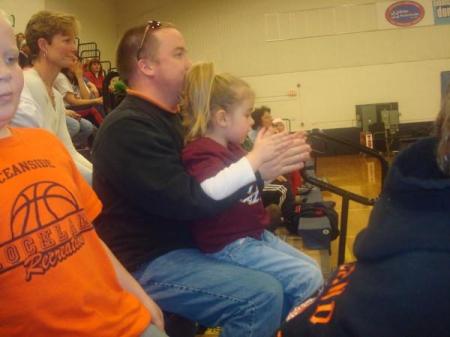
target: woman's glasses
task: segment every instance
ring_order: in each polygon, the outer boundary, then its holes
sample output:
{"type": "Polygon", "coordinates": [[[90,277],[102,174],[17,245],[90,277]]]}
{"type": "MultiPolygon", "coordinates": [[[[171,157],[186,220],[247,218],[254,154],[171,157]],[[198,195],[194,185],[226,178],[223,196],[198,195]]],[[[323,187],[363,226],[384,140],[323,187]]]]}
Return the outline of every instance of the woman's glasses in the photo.
{"type": "Polygon", "coordinates": [[[142,51],[145,44],[146,39],[149,32],[150,31],[154,31],[159,29],[162,25],[160,21],[152,20],[148,21],[148,22],[143,35],[142,39],[140,43],[139,48],[137,51],[137,57],[138,61],[140,59],[140,55],[142,51]]]}

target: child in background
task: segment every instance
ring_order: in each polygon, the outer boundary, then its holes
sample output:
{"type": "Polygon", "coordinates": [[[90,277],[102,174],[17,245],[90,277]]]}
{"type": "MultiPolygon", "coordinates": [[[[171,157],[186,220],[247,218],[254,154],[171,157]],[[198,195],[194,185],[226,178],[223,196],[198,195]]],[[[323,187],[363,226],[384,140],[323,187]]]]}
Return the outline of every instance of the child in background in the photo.
{"type": "MultiPolygon", "coordinates": [[[[196,243],[201,250],[214,258],[271,274],[275,278],[283,285],[285,296],[285,310],[289,310],[315,293],[321,286],[323,281],[321,273],[315,261],[278,238],[265,229],[268,224],[268,217],[261,201],[259,188],[255,182],[247,186],[247,196],[217,216],[199,221],[192,225],[192,232],[196,243]]],[[[183,161],[189,173],[202,182],[215,175],[221,170],[240,160],[246,154],[240,145],[253,123],[251,116],[254,102],[254,94],[246,82],[229,74],[215,74],[212,63],[204,63],[192,67],[186,78],[185,102],[182,108],[187,128],[187,144],[183,152],[183,161]]],[[[260,136],[260,132],[255,143],[254,152],[260,136]]],[[[272,155],[267,153],[268,158],[272,155]]]]}
{"type": "Polygon", "coordinates": [[[103,85],[104,79],[104,72],[102,68],[102,66],[99,60],[97,59],[91,59],[88,64],[88,71],[85,72],[84,75],[88,80],[94,84],[101,96],[102,92],[103,85]]]}
{"type": "Polygon", "coordinates": [[[280,118],[274,118],[272,122],[272,126],[275,128],[276,132],[281,132],[285,131],[285,126],[283,120],[280,118]]]}

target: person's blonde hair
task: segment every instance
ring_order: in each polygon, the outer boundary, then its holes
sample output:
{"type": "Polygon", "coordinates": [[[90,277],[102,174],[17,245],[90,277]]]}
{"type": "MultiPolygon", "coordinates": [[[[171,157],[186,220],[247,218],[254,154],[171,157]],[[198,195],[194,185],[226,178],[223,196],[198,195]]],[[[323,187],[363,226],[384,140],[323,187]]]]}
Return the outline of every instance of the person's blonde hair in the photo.
{"type": "Polygon", "coordinates": [[[445,175],[450,176],[450,93],[446,93],[448,94],[443,98],[440,111],[437,118],[435,125],[436,130],[436,134],[439,141],[436,153],[436,158],[438,165],[440,169],[445,175]]]}
{"type": "Polygon", "coordinates": [[[33,15],[27,24],[25,34],[26,42],[30,49],[32,59],[36,59],[39,54],[40,48],[39,50],[38,40],[43,37],[49,43],[51,43],[54,36],[58,34],[68,35],[72,34],[76,36],[78,34],[79,26],[78,20],[73,16],[68,14],[56,12],[47,11],[43,10],[33,15]]]}
{"type": "Polygon", "coordinates": [[[218,110],[223,109],[228,112],[236,104],[247,98],[253,98],[254,94],[249,85],[242,79],[226,73],[216,74],[213,63],[200,63],[193,66],[187,73],[184,91],[182,106],[183,122],[186,129],[186,142],[191,140],[204,136],[210,124],[212,114],[218,110]]]}

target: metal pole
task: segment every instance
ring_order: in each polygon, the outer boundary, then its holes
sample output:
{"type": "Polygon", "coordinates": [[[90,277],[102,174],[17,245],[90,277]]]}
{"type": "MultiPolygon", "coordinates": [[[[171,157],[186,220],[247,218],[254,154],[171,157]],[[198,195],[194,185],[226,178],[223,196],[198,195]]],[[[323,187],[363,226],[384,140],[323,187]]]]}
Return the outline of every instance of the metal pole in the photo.
{"type": "Polygon", "coordinates": [[[343,196],[342,200],[341,215],[341,222],[339,240],[338,261],[338,266],[344,263],[345,261],[345,251],[346,245],[347,229],[348,219],[349,203],[349,199],[347,196],[343,196]]]}

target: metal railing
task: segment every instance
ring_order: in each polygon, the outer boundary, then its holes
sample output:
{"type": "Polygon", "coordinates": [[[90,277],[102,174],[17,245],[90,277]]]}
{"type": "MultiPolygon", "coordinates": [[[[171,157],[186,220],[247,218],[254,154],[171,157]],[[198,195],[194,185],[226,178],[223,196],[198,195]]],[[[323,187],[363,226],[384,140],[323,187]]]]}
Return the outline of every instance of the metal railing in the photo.
{"type": "MultiPolygon", "coordinates": [[[[340,232],[338,248],[338,266],[345,262],[345,248],[347,236],[349,201],[354,201],[364,205],[373,206],[377,199],[375,198],[369,198],[362,196],[341,188],[337,186],[321,180],[310,174],[310,170],[303,170],[302,175],[305,181],[324,190],[326,190],[342,197],[342,201],[340,225],[340,232]]],[[[382,155],[370,148],[328,135],[322,131],[315,129],[309,133],[308,138],[312,140],[316,139],[329,141],[338,143],[351,148],[367,155],[376,158],[380,162],[381,168],[381,184],[383,184],[389,168],[389,164],[382,155]]]]}
{"type": "Polygon", "coordinates": [[[101,58],[101,54],[100,50],[96,49],[89,50],[85,49],[87,50],[82,50],[79,55],[81,59],[81,60],[88,59],[96,59],[100,60],[101,58]]]}
{"type": "Polygon", "coordinates": [[[95,42],[91,42],[81,43],[79,42],[77,47],[78,51],[78,55],[80,55],[81,52],[87,50],[97,50],[98,48],[97,43],[95,42]]]}

